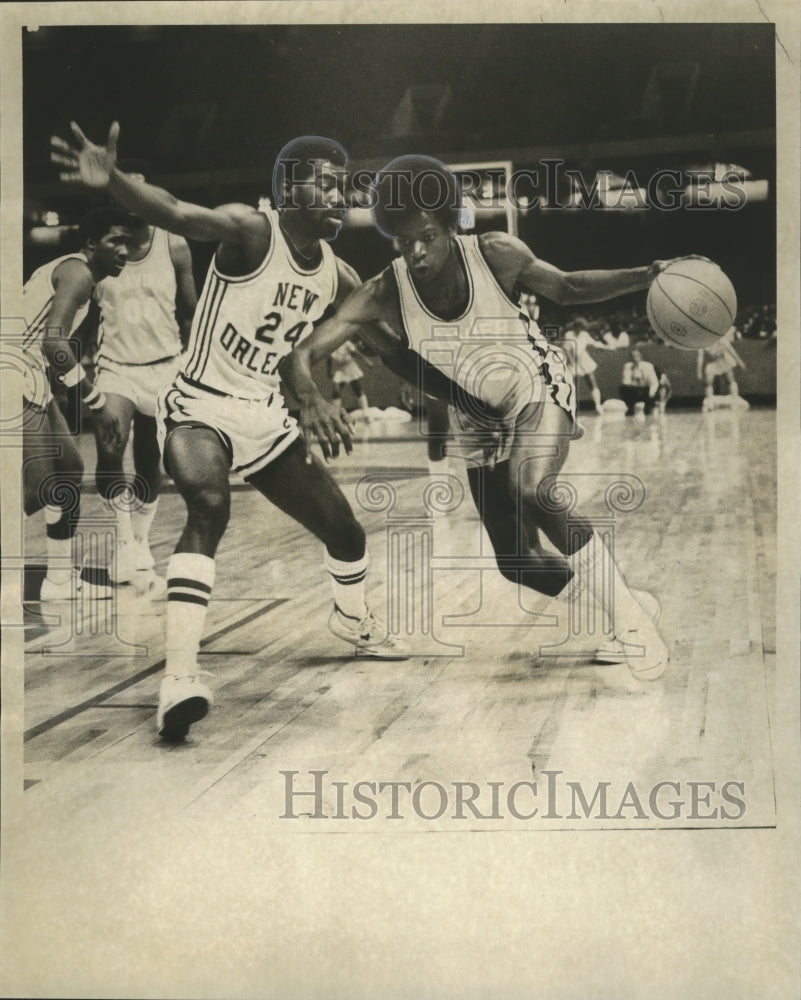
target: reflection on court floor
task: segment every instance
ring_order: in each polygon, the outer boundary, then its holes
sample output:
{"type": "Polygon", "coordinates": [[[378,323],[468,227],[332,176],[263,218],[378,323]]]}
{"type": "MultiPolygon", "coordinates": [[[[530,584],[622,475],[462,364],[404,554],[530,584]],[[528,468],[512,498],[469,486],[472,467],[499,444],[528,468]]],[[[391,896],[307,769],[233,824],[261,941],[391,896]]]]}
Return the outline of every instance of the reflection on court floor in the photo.
{"type": "MultiPolygon", "coordinates": [[[[115,812],[147,824],[157,815],[191,815],[235,829],[236,817],[259,817],[270,829],[358,832],[384,820],[434,830],[695,826],[769,826],[775,824],[771,751],[772,672],[775,649],[775,413],[674,412],[640,421],[585,417],[586,435],[573,445],[564,476],[582,509],[613,534],[616,553],[631,585],[657,593],[672,661],[661,682],[635,682],[627,667],[592,664],[603,623],[589,614],[573,619],[500,577],[470,498],[463,467],[451,460],[429,464],[426,444],[413,425],[373,433],[332,466],[368,533],[371,602],[415,648],[412,660],[392,663],[359,660],[325,628],[331,600],[320,544],[247,487],[235,488],[230,526],[218,551],[218,575],[200,655],[215,697],[214,708],[183,747],[158,743],[154,718],[164,654],[164,603],[120,586],[112,603],[28,606],[26,624],[24,777],[28,818],[56,815],[75,823],[115,812]]],[[[183,503],[173,491],[165,493],[151,537],[161,574],[183,523],[183,503]]],[[[36,589],[36,553],[44,550],[44,530],[35,518],[27,528],[28,588],[36,589]]],[[[89,492],[84,505],[90,519],[100,501],[89,492]]]]}

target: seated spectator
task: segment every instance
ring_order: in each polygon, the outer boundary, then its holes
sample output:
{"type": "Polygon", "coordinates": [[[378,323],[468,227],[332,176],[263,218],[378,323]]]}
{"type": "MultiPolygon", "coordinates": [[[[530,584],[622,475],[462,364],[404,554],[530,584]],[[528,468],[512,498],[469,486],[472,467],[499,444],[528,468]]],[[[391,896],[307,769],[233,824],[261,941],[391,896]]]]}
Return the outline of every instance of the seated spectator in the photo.
{"type": "Polygon", "coordinates": [[[626,416],[634,415],[636,403],[643,403],[646,415],[651,413],[658,398],[659,384],[659,379],[653,364],[643,359],[639,349],[635,348],[630,351],[630,360],[624,364],[620,389],[620,395],[626,406],[626,416]]]}

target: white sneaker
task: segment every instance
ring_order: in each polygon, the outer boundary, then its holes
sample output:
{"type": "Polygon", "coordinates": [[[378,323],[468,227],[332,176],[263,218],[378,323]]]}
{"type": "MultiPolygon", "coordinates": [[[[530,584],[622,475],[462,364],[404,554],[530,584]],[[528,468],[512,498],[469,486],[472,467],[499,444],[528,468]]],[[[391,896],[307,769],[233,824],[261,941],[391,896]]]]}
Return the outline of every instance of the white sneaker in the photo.
{"type": "Polygon", "coordinates": [[[177,676],[168,674],[161,680],[157,718],[157,731],[159,736],[167,742],[181,742],[188,732],[190,725],[206,717],[213,700],[212,691],[195,676],[177,676]]]}
{"type": "Polygon", "coordinates": [[[42,603],[79,600],[107,600],[113,597],[113,590],[106,586],[96,584],[83,580],[77,570],[73,570],[68,580],[61,583],[55,583],[46,576],[42,583],[39,600],[42,603]]]}
{"type": "Polygon", "coordinates": [[[151,570],[155,568],[155,561],[148,544],[143,538],[136,536],[134,542],[134,551],[136,567],[136,571],[151,570]]]}
{"type": "Polygon", "coordinates": [[[137,569],[137,557],[135,543],[122,539],[117,542],[115,555],[108,567],[108,577],[114,583],[119,584],[131,582],[137,569]]]}
{"type": "MultiPolygon", "coordinates": [[[[644,634],[652,631],[658,642],[650,641],[654,647],[654,655],[663,652],[658,647],[665,647],[655,628],[649,629],[646,626],[643,630],[629,630],[618,636],[611,637],[596,651],[594,662],[604,664],[617,664],[626,662],[638,677],[647,675],[647,679],[655,679],[662,674],[667,663],[667,650],[664,648],[664,659],[658,672],[654,672],[660,665],[656,659],[651,667],[645,662],[651,660],[650,652],[641,648],[645,643],[643,638],[638,638],[636,632],[642,631],[644,634]]],[[[654,625],[658,622],[661,615],[661,605],[658,599],[650,592],[631,589],[632,595],[654,625]]]]}
{"type": "Polygon", "coordinates": [[[365,616],[361,620],[344,614],[335,604],[328,621],[328,627],[335,636],[353,644],[357,657],[373,657],[381,659],[408,659],[411,650],[405,641],[390,636],[385,624],[368,610],[365,616]]]}
{"type": "Polygon", "coordinates": [[[133,580],[136,596],[152,601],[158,601],[162,600],[166,597],[167,589],[167,584],[166,579],[158,575],[152,570],[138,570],[133,580]]]}

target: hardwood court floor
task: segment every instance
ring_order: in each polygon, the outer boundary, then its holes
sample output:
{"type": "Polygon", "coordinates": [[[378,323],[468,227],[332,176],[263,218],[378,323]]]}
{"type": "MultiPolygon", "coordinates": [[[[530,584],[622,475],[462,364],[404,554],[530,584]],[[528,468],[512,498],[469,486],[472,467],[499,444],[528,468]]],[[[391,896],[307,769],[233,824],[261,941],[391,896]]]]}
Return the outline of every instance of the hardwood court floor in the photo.
{"type": "MultiPolygon", "coordinates": [[[[249,488],[235,489],[230,527],[220,547],[201,660],[217,703],[183,747],[163,746],[155,737],[154,718],[163,657],[164,603],[148,603],[121,587],[116,600],[84,616],[63,607],[28,617],[25,672],[25,800],[27,816],[67,821],[136,813],[142,823],[160,815],[261,819],[274,829],[287,807],[288,770],[296,792],[320,786],[324,813],[349,816],[321,825],[304,816],[322,808],[312,796],[288,799],[305,832],[365,829],[352,821],[354,782],[433,782],[452,791],[454,781],[478,784],[483,820],[467,809],[459,830],[533,826],[489,805],[493,781],[505,793],[515,781],[539,781],[537,827],[772,826],[775,820],[771,729],[773,691],[776,485],[774,411],[724,412],[675,412],[641,421],[585,418],[586,435],[573,445],[564,476],[576,489],[582,510],[614,528],[617,557],[632,585],[658,593],[663,609],[660,627],[673,657],[662,681],[634,683],[626,667],[595,667],[590,660],[599,635],[574,631],[527,591],[520,595],[495,571],[459,465],[439,462],[430,475],[425,445],[411,426],[380,429],[332,467],[369,534],[371,604],[407,635],[417,655],[406,662],[358,661],[325,627],[332,599],[319,544],[249,488]],[[584,817],[571,782],[589,799],[603,786],[609,813],[584,817]],[[427,511],[423,499],[436,481],[446,513],[427,511]],[[654,809],[647,796],[662,780],[674,782],[654,809]],[[682,805],[674,819],[665,803],[677,796],[682,805]],[[549,780],[558,788],[558,800],[545,800],[549,780]],[[609,510],[610,487],[624,509],[609,510]],[[726,782],[730,793],[743,807],[720,796],[726,782]]],[[[164,494],[153,530],[153,548],[161,575],[183,524],[183,505],[175,492],[164,494]]],[[[436,820],[438,787],[432,784],[414,806],[404,788],[404,820],[427,829],[454,829],[452,800],[436,820]]],[[[26,553],[30,563],[41,562],[45,531],[37,518],[27,528],[26,553]]],[[[102,514],[96,495],[85,496],[86,525],[102,537],[102,514]]],[[[389,795],[375,793],[379,819],[391,809],[389,795]]],[[[521,793],[519,809],[527,813],[533,801],[521,793]]],[[[88,471],[93,468],[90,442],[84,440],[88,471]]]]}

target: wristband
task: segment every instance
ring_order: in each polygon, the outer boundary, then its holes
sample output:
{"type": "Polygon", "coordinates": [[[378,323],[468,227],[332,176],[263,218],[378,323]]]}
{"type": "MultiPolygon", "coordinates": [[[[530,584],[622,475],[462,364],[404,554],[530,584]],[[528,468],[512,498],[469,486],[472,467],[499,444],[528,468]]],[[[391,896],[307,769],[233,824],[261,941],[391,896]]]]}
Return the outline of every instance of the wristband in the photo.
{"type": "Polygon", "coordinates": [[[86,373],[81,364],[77,362],[73,367],[66,372],[58,376],[58,380],[64,385],[69,388],[76,386],[86,377],[86,373]]]}
{"type": "Polygon", "coordinates": [[[106,396],[93,387],[89,394],[83,397],[83,401],[91,410],[99,410],[106,404],[106,396]]]}

